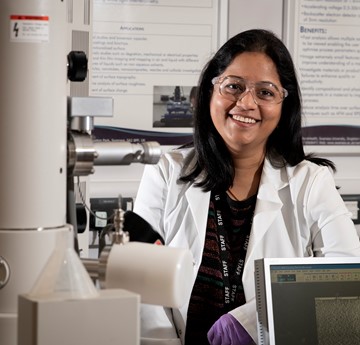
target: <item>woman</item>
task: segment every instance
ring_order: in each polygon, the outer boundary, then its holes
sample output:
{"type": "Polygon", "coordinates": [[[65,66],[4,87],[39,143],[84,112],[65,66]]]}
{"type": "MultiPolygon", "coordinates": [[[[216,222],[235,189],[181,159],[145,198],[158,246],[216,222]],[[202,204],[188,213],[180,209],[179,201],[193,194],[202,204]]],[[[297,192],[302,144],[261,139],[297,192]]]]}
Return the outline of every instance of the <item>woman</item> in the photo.
{"type": "Polygon", "coordinates": [[[301,104],[299,88],[292,59],[284,44],[273,33],[263,30],[251,30],[236,35],[223,45],[205,67],[199,80],[194,127],[194,142],[164,155],[157,166],[146,166],[137,196],[134,211],[143,217],[163,236],[166,245],[191,249],[194,259],[194,286],[188,303],[179,310],[170,310],[162,307],[144,306],[142,312],[142,330],[143,344],[175,344],[251,344],[257,341],[254,275],[254,260],[265,257],[348,256],[360,256],[359,239],[349,214],[337,190],[330,170],[335,167],[330,161],[304,154],[301,133],[301,104]]]}

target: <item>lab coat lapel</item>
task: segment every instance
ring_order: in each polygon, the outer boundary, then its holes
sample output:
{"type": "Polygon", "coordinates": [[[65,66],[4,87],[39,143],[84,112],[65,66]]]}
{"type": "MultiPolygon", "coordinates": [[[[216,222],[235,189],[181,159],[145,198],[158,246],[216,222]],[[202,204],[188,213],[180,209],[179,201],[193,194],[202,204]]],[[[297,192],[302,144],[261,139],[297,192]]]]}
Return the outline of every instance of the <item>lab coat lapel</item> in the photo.
{"type": "Polygon", "coordinates": [[[193,249],[195,257],[202,257],[202,251],[204,246],[206,227],[208,215],[208,211],[210,199],[210,192],[204,192],[199,188],[192,185],[185,193],[193,219],[194,229],[197,233],[192,235],[198,239],[197,244],[193,249]]]}
{"type": "Polygon", "coordinates": [[[289,184],[289,179],[285,168],[277,169],[271,166],[270,162],[266,158],[258,191],[257,199],[249,243],[247,253],[245,266],[242,279],[243,280],[246,298],[250,299],[254,297],[255,291],[252,282],[253,282],[254,268],[254,260],[258,259],[266,255],[264,249],[267,246],[272,245],[264,242],[264,236],[274,224],[275,220],[281,211],[283,204],[279,196],[280,191],[289,184]]]}
{"type": "Polygon", "coordinates": [[[286,170],[282,169],[274,169],[269,161],[266,159],[264,163],[263,171],[259,187],[251,234],[248,250],[248,257],[251,257],[266,233],[273,223],[276,217],[281,211],[283,204],[279,196],[279,191],[289,184],[287,178],[282,178],[282,173],[286,170]]]}

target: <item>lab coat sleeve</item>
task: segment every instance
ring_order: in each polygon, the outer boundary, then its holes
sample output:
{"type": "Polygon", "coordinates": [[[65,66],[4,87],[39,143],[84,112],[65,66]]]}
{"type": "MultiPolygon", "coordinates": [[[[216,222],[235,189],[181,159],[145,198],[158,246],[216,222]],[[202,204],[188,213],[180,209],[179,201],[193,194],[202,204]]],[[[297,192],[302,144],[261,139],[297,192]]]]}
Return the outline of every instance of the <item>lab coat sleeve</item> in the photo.
{"type": "Polygon", "coordinates": [[[164,168],[164,158],[156,165],[146,165],[143,174],[135,201],[134,206],[134,212],[141,216],[143,218],[165,239],[163,223],[164,212],[168,190],[167,186],[166,175],[164,168]]]}
{"type": "Polygon", "coordinates": [[[316,175],[309,189],[309,193],[305,197],[305,203],[304,212],[308,221],[308,225],[311,230],[312,236],[312,248],[315,256],[360,256],[360,241],[355,226],[351,219],[351,215],[344,203],[338,190],[336,189],[334,180],[332,175],[328,169],[324,167],[316,175]]]}
{"type": "Polygon", "coordinates": [[[243,305],[229,312],[229,313],[235,317],[256,343],[257,345],[258,341],[257,327],[256,306],[256,302],[255,298],[253,298],[243,305]]]}

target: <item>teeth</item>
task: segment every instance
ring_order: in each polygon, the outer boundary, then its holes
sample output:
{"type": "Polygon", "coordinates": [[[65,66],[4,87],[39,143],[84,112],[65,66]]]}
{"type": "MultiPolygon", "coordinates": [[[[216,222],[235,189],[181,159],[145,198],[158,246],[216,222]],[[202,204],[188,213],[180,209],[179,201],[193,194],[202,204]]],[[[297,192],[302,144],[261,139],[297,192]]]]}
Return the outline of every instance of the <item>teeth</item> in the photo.
{"type": "Polygon", "coordinates": [[[256,123],[256,120],[251,118],[235,115],[233,115],[233,119],[234,119],[241,122],[248,123],[256,123]]]}

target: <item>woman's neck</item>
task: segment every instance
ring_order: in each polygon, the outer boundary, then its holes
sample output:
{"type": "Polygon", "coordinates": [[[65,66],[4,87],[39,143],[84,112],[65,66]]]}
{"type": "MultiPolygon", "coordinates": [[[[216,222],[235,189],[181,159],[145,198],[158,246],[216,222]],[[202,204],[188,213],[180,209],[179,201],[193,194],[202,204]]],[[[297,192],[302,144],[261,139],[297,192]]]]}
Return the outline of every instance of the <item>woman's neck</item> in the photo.
{"type": "Polygon", "coordinates": [[[235,175],[232,187],[228,189],[230,191],[229,195],[232,199],[239,200],[244,200],[248,198],[257,193],[260,181],[264,159],[264,154],[260,157],[239,157],[234,159],[234,163],[235,175]]]}

